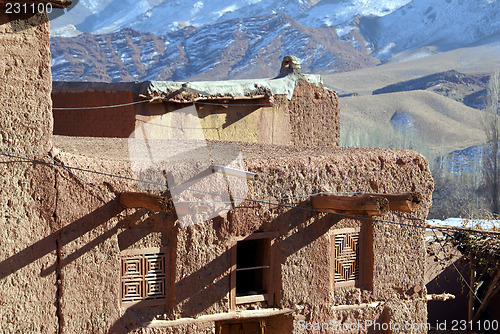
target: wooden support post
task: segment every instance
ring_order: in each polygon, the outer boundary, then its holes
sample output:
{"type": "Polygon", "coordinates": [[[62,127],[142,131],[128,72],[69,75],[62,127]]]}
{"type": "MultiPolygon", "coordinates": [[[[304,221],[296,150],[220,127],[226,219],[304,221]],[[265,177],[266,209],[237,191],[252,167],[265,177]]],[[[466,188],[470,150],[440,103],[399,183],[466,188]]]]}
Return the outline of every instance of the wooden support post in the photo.
{"type": "Polygon", "coordinates": [[[174,209],[174,205],[172,199],[170,198],[154,195],[149,193],[133,192],[121,192],[118,197],[119,202],[124,206],[128,208],[145,208],[157,212],[172,212],[174,209]]]}
{"type": "Polygon", "coordinates": [[[474,317],[475,291],[474,293],[475,287],[475,274],[476,270],[474,260],[472,256],[469,257],[470,273],[470,280],[469,284],[470,288],[468,302],[468,321],[471,322],[474,317]]]}
{"type": "Polygon", "coordinates": [[[322,211],[357,216],[367,217],[376,216],[381,216],[387,214],[389,209],[389,201],[385,198],[381,196],[377,196],[366,194],[361,194],[359,195],[350,196],[328,195],[321,195],[313,196],[311,199],[313,209],[322,211]]]}

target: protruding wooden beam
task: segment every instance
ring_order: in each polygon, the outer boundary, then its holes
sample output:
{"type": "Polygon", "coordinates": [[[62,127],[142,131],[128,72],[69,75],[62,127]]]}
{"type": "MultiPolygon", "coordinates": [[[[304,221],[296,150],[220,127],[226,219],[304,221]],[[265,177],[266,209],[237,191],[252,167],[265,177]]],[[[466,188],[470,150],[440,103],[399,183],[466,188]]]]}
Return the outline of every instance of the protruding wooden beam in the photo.
{"type": "Polygon", "coordinates": [[[388,213],[389,209],[389,202],[385,197],[366,194],[362,194],[351,196],[330,195],[326,195],[318,195],[311,198],[312,207],[316,210],[356,216],[368,217],[377,216],[382,216],[388,213]]]}
{"type": "Polygon", "coordinates": [[[174,209],[174,205],[172,199],[170,198],[154,195],[149,193],[135,192],[121,192],[118,197],[119,202],[124,206],[128,208],[145,208],[157,212],[172,212],[174,209]]]}
{"type": "Polygon", "coordinates": [[[389,201],[389,209],[393,211],[399,211],[411,213],[417,211],[423,199],[422,193],[416,192],[407,192],[409,193],[395,194],[369,194],[375,196],[381,196],[385,198],[389,201]]]}

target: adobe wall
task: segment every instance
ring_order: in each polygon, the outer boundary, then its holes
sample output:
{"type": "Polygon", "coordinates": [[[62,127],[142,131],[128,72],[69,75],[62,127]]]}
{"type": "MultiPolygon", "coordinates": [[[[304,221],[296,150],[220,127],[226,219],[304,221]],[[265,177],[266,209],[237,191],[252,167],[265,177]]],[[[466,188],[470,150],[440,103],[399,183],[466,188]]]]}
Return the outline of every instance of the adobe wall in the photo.
{"type": "MultiPolygon", "coordinates": [[[[134,105],[117,108],[101,109],[53,110],[54,124],[53,133],[57,135],[78,136],[105,137],[127,137],[134,131],[135,117],[134,105]]],[[[134,101],[134,97],[131,91],[117,90],[111,94],[106,92],[92,91],[85,93],[76,92],[67,94],[56,91],[52,93],[52,98],[55,108],[68,108],[78,106],[84,107],[91,106],[102,106],[115,105],[134,101]]]]}
{"type": "MultiPolygon", "coordinates": [[[[168,214],[151,213],[145,209],[123,209],[118,204],[59,168],[56,173],[55,185],[57,192],[56,215],[61,237],[58,248],[61,289],[58,300],[61,307],[62,333],[89,332],[97,333],[130,331],[140,333],[214,333],[214,323],[155,329],[143,329],[141,324],[160,319],[170,320],[229,311],[230,263],[229,249],[231,238],[250,234],[258,230],[279,232],[276,255],[275,290],[282,293],[276,296],[277,307],[296,309],[292,316],[280,316],[267,319],[267,328],[289,329],[294,333],[303,333],[301,322],[319,323],[340,320],[347,323],[367,320],[426,323],[426,310],[424,272],[424,229],[377,222],[340,219],[336,216],[309,212],[310,204],[306,197],[278,202],[307,209],[294,209],[259,203],[246,203],[224,216],[181,229],[168,214]],[[161,246],[170,247],[169,265],[174,270],[165,306],[144,307],[140,304],[125,311],[120,308],[120,251],[161,246]],[[373,245],[373,270],[371,282],[363,288],[330,289],[330,237],[336,229],[361,226],[369,232],[373,245]],[[378,306],[335,312],[334,305],[353,305],[381,301],[378,306]]],[[[311,194],[326,188],[333,192],[368,192],[395,193],[419,190],[425,198],[416,216],[425,217],[430,207],[433,183],[425,158],[412,151],[358,149],[302,150],[254,145],[242,145],[248,170],[259,173],[259,180],[249,183],[249,198],[270,199],[311,194]]],[[[126,163],[59,153],[55,157],[65,164],[132,177],[126,163]]],[[[84,173],[80,175],[111,197],[120,192],[136,189],[135,183],[105,176],[84,173]]],[[[391,213],[383,219],[410,224],[419,223],[391,213]]],[[[237,308],[260,308],[258,303],[237,308]]]]}
{"type": "MultiPolygon", "coordinates": [[[[58,326],[58,306],[56,302],[58,276],[54,272],[44,275],[40,275],[41,270],[56,263],[57,256],[55,250],[56,240],[53,233],[57,231],[52,219],[53,207],[55,203],[54,173],[43,166],[22,162],[22,158],[9,158],[1,157],[0,170],[0,325],[2,333],[56,333],[58,326]]],[[[51,146],[52,125],[50,92],[51,82],[48,20],[45,15],[25,16],[9,16],[0,12],[0,149],[4,151],[12,151],[25,154],[46,154],[51,146]]]]}
{"type": "MultiPolygon", "coordinates": [[[[302,80],[295,89],[292,100],[286,99],[284,95],[276,96],[275,99],[279,115],[280,111],[285,113],[291,131],[291,141],[287,144],[292,145],[308,147],[333,147],[340,146],[340,109],[338,99],[336,92],[312,84],[302,80]]],[[[267,142],[265,143],[282,144],[275,142],[267,142]]],[[[277,132],[282,131],[280,128],[277,132]]],[[[276,123],[280,123],[279,119],[276,123]]]]}
{"type": "MultiPolygon", "coordinates": [[[[241,141],[267,144],[329,147],[340,146],[340,130],[339,125],[340,117],[337,94],[333,91],[323,88],[321,84],[310,83],[300,79],[290,100],[287,95],[275,95],[271,97],[272,107],[267,99],[236,99],[223,105],[218,100],[196,103],[196,109],[206,139],[211,140],[241,141]]],[[[129,138],[135,128],[141,129],[145,122],[152,121],[169,127],[174,125],[172,111],[182,112],[182,109],[191,104],[166,103],[144,103],[116,108],[73,110],[54,110],[54,134],[72,136],[109,137],[129,138]]],[[[137,92],[132,91],[139,89],[131,83],[117,84],[97,84],[100,88],[92,88],[92,84],[55,82],[52,97],[55,108],[120,105],[138,101],[137,92]]]]}

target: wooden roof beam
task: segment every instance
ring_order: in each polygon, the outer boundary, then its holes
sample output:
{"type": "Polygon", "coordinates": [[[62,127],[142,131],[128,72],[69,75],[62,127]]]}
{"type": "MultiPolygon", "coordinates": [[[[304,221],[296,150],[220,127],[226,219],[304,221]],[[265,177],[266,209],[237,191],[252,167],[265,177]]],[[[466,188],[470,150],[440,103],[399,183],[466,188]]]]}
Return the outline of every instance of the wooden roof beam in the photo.
{"type": "Polygon", "coordinates": [[[411,192],[399,194],[372,194],[368,193],[362,194],[358,194],[351,196],[345,196],[330,194],[324,194],[315,196],[311,198],[313,209],[322,211],[357,216],[367,217],[376,216],[382,216],[388,213],[389,210],[407,212],[409,213],[414,212],[418,209],[423,198],[421,194],[417,192],[411,192]]]}
{"type": "Polygon", "coordinates": [[[368,194],[360,194],[352,196],[330,195],[318,195],[311,198],[312,207],[316,210],[341,214],[365,217],[382,216],[388,213],[389,209],[389,201],[385,198],[381,196],[376,196],[368,194]]]}

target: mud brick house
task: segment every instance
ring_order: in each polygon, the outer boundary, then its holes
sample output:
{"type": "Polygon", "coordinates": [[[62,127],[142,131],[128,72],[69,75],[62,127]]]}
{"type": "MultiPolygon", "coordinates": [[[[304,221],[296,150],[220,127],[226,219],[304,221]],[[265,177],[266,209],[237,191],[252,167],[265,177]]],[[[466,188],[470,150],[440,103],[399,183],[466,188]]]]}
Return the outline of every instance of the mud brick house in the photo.
{"type": "MultiPolygon", "coordinates": [[[[135,103],[122,108],[118,117],[107,109],[101,116],[92,114],[87,133],[77,131],[53,136],[48,22],[42,13],[27,18],[0,15],[1,78],[0,97],[0,183],[1,230],[0,237],[0,327],[4,333],[328,333],[348,325],[342,332],[362,332],[425,333],[427,297],[424,282],[424,230],[413,226],[419,223],[391,210],[392,194],[420,192],[420,205],[414,214],[424,219],[430,207],[433,182],[426,160],[415,151],[339,148],[339,112],[336,94],[322,87],[321,80],[299,74],[295,58],[285,58],[280,79],[248,81],[229,81],[230,90],[219,83],[193,83],[186,85],[172,83],[118,84],[116,101],[110,85],[97,85],[93,94],[67,84],[53,93],[56,109],[135,103]],[[146,160],[132,161],[129,148],[144,128],[140,122],[167,128],[167,140],[190,131],[191,124],[198,124],[210,151],[209,159],[194,149],[177,155],[173,164],[146,164],[146,160]],[[137,180],[159,171],[167,179],[195,180],[202,169],[223,176],[230,194],[207,203],[206,199],[187,201],[187,216],[173,199],[176,186],[144,189],[137,180]],[[357,206],[359,216],[352,217],[337,213],[354,211],[347,205],[337,211],[328,201],[347,199],[318,194],[326,190],[333,194],[359,192],[382,195],[360,197],[376,199],[368,206],[357,206]],[[241,157],[239,168],[229,169],[227,155],[241,157]],[[109,117],[120,124],[108,123],[108,136],[98,127],[109,117]],[[259,177],[241,178],[229,172],[241,170],[259,177]],[[222,204],[205,217],[207,204],[222,204]],[[384,215],[384,221],[371,219],[374,214],[384,215]],[[192,224],[178,223],[183,214],[192,224]],[[171,115],[186,115],[180,122],[171,115]],[[274,87],[273,80],[287,81],[274,87]],[[222,165],[223,174],[212,172],[222,165]],[[183,132],[171,130],[180,126],[183,132]]],[[[56,115],[54,121],[73,125],[82,115],[56,115]]],[[[149,154],[154,146],[146,145],[144,151],[149,154]]],[[[356,202],[355,196],[348,196],[347,203],[356,202]]],[[[204,190],[219,184],[209,182],[204,190]]],[[[150,139],[158,139],[153,131],[150,139]]]]}
{"type": "Polygon", "coordinates": [[[337,146],[339,142],[338,100],[333,92],[317,87],[321,80],[321,76],[300,74],[300,65],[294,65],[291,60],[285,60],[290,62],[276,79],[200,82],[160,82],[156,81],[121,83],[54,82],[52,96],[54,103],[54,134],[69,136],[110,137],[128,138],[133,136],[134,131],[145,123],[154,119],[169,122],[168,115],[173,111],[194,105],[207,140],[236,140],[248,142],[283,145],[294,145],[337,146]],[[118,104],[119,108],[85,108],[89,106],[109,106],[118,104]],[[297,66],[295,75],[285,75],[294,71],[293,66],[297,66]]]}

